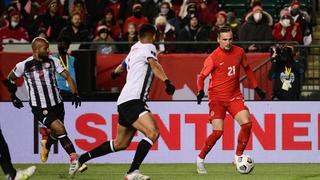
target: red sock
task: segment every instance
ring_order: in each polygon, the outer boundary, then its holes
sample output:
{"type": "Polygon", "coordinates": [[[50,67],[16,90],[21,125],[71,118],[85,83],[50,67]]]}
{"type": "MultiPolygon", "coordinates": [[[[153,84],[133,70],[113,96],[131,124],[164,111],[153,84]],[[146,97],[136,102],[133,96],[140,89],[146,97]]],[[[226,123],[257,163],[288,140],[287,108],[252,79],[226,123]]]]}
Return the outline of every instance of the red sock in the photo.
{"type": "Polygon", "coordinates": [[[205,144],[200,153],[199,156],[201,159],[205,159],[206,156],[215,144],[218,139],[222,136],[223,132],[222,130],[213,130],[212,134],[207,138],[205,144]]]}
{"type": "Polygon", "coordinates": [[[41,128],[43,127],[39,128],[39,131],[42,136],[42,140],[47,140],[48,139],[48,135],[51,133],[51,129],[47,128],[41,128]]]}
{"type": "Polygon", "coordinates": [[[252,122],[248,122],[250,123],[243,124],[241,125],[241,129],[238,136],[238,143],[236,151],[236,155],[238,156],[242,155],[244,150],[245,150],[247,143],[250,137],[250,134],[252,126],[252,122]]]}

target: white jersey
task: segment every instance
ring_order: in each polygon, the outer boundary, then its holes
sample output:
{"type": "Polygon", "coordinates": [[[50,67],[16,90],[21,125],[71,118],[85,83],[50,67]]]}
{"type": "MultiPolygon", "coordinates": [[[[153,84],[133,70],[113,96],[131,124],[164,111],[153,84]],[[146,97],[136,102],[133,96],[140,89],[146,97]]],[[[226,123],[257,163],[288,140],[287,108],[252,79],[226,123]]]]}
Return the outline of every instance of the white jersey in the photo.
{"type": "Polygon", "coordinates": [[[61,64],[59,59],[55,58],[56,57],[49,56],[48,60],[39,61],[34,59],[32,56],[17,64],[13,71],[16,77],[23,77],[28,90],[29,94],[30,105],[34,107],[46,108],[49,107],[54,106],[62,102],[62,99],[59,93],[57,86],[55,76],[55,72],[60,73],[64,71],[64,69],[61,64]]]}
{"type": "Polygon", "coordinates": [[[121,92],[116,105],[119,105],[130,100],[139,99],[143,101],[147,101],[151,84],[154,76],[150,65],[147,58],[153,58],[157,60],[156,51],[156,47],[152,44],[144,44],[139,41],[132,46],[130,51],[123,63],[126,67],[127,71],[126,83],[121,92]]]}

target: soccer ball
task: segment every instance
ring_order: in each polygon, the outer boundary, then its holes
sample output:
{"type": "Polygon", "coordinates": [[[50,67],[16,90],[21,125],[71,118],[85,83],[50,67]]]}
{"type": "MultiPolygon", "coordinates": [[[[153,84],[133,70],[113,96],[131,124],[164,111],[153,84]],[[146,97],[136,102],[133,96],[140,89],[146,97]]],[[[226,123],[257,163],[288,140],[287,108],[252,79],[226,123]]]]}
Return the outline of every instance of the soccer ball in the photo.
{"type": "Polygon", "coordinates": [[[242,156],[238,157],[235,163],[236,165],[236,169],[239,173],[243,174],[247,174],[251,172],[254,168],[255,165],[253,160],[250,156],[246,155],[240,155],[242,156]]]}

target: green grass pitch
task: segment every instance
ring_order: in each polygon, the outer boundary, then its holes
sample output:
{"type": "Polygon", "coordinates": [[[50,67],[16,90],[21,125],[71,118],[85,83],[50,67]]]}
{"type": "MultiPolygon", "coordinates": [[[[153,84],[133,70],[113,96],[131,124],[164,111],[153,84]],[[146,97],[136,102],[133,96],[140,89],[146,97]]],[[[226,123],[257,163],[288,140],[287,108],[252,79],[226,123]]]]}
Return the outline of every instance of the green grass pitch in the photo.
{"type": "MultiPolygon", "coordinates": [[[[233,165],[231,164],[205,164],[209,174],[203,175],[197,175],[195,169],[195,164],[143,164],[141,167],[141,172],[150,176],[152,180],[207,180],[211,179],[224,180],[242,180],[298,180],[313,180],[320,179],[320,164],[256,164],[255,168],[249,175],[244,175],[237,173],[233,165]]],[[[124,180],[124,173],[128,170],[129,166],[128,164],[88,164],[88,169],[86,172],[77,174],[74,180],[124,180]]],[[[37,168],[36,174],[30,180],[51,180],[68,179],[68,172],[69,164],[36,164],[37,168]]],[[[26,168],[30,164],[19,164],[14,166],[17,168],[26,168]]],[[[3,179],[3,172],[0,170],[0,179],[3,179]]]]}

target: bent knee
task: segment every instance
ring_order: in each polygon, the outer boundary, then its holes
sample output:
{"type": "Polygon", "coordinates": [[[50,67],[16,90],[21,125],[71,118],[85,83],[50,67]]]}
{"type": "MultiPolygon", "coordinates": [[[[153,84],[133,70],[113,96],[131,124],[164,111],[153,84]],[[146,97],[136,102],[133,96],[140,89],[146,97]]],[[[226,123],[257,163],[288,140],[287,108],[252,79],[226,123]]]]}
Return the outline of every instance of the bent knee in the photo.
{"type": "Polygon", "coordinates": [[[151,129],[153,130],[149,130],[146,134],[146,138],[147,137],[153,142],[157,141],[158,137],[159,139],[160,133],[158,129],[151,129]]]}

